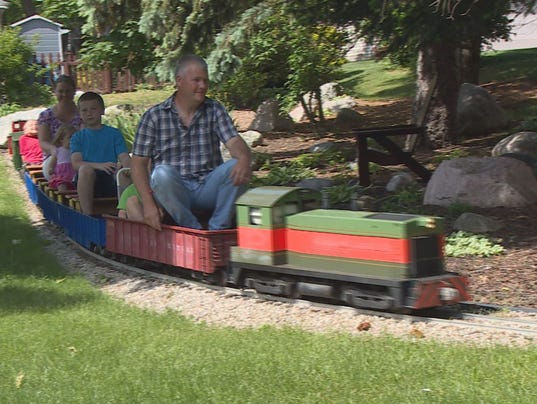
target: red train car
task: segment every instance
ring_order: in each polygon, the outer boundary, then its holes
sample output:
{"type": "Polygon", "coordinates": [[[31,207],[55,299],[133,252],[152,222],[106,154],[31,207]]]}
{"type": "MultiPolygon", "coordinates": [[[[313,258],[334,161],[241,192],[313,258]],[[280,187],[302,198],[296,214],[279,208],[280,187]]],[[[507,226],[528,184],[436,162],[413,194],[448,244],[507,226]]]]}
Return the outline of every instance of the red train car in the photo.
{"type": "Polygon", "coordinates": [[[106,216],[106,250],[113,253],[165,264],[175,267],[180,267],[207,275],[211,275],[219,271],[225,271],[230,260],[230,248],[237,244],[237,233],[236,229],[212,231],[201,230],[169,225],[162,225],[162,230],[158,231],[142,223],[111,216],[106,216]]]}

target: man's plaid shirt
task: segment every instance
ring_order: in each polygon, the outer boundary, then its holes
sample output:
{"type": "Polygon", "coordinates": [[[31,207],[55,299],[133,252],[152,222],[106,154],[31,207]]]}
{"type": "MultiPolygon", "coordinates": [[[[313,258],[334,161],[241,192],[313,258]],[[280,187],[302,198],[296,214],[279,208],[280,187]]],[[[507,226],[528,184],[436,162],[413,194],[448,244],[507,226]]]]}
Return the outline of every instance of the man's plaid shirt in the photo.
{"type": "Polygon", "coordinates": [[[182,178],[198,179],[202,178],[223,162],[220,150],[220,142],[225,143],[238,134],[231,118],[223,105],[208,97],[196,112],[189,128],[185,127],[180,121],[174,101],[174,94],[163,102],[151,108],[144,113],[138,126],[133,147],[133,155],[151,158],[153,167],[160,165],[171,165],[177,168],[182,178]]]}

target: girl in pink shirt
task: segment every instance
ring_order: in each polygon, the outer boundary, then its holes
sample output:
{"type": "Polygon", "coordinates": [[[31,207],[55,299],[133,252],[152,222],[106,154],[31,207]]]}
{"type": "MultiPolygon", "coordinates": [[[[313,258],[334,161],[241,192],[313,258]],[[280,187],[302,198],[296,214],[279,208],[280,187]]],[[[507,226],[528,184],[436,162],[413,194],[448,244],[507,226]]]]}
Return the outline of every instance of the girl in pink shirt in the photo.
{"type": "Polygon", "coordinates": [[[62,124],[58,129],[53,144],[56,148],[56,155],[52,155],[49,169],[50,179],[49,184],[51,188],[55,188],[60,191],[75,190],[76,188],[73,182],[73,179],[76,173],[71,163],[70,138],[77,131],[73,126],[66,124],[62,124]]]}

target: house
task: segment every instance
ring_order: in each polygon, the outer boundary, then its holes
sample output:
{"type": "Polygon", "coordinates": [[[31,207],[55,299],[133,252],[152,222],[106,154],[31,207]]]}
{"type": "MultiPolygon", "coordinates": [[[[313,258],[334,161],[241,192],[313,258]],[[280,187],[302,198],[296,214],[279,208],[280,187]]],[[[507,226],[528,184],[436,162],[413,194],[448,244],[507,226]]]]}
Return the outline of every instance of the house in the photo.
{"type": "Polygon", "coordinates": [[[11,24],[11,27],[18,27],[21,29],[20,34],[28,44],[34,48],[35,52],[36,62],[43,64],[50,64],[63,60],[63,44],[62,35],[68,33],[70,30],[63,29],[61,24],[52,21],[37,14],[11,24]]]}

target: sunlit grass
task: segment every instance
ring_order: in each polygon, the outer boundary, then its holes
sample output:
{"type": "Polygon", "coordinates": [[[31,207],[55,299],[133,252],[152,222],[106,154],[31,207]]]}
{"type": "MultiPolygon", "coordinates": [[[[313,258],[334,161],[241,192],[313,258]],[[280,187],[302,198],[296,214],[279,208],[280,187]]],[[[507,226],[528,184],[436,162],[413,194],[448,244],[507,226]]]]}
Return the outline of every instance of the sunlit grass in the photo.
{"type": "Polygon", "coordinates": [[[371,99],[379,99],[404,98],[413,97],[415,92],[415,76],[412,70],[395,66],[386,61],[365,60],[345,64],[342,68],[343,74],[343,78],[340,82],[348,94],[358,98],[371,99]]]}

